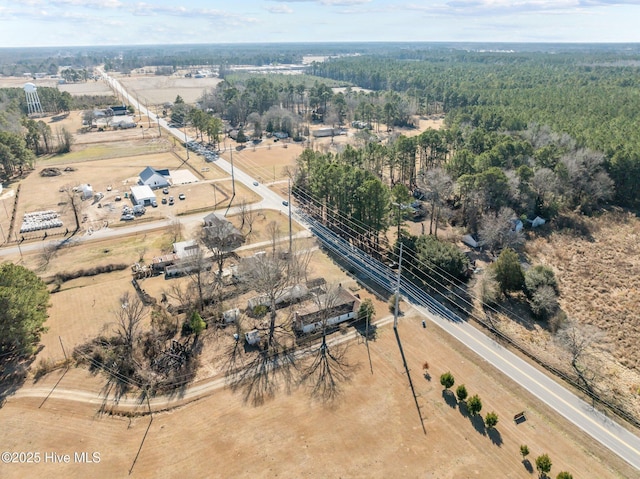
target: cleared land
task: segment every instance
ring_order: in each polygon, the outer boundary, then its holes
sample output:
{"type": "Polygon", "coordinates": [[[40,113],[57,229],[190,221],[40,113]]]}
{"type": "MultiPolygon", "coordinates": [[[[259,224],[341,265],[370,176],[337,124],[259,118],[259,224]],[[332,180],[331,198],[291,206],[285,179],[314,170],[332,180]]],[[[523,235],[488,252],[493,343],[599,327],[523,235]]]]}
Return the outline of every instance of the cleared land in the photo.
{"type": "Polygon", "coordinates": [[[182,97],[186,103],[195,103],[202,95],[205,89],[215,88],[215,86],[223,80],[216,78],[187,78],[178,75],[168,76],[144,75],[123,75],[115,74],[112,76],[122,83],[128,91],[138,96],[139,101],[150,106],[161,104],[168,102],[173,103],[178,94],[182,97]]]}

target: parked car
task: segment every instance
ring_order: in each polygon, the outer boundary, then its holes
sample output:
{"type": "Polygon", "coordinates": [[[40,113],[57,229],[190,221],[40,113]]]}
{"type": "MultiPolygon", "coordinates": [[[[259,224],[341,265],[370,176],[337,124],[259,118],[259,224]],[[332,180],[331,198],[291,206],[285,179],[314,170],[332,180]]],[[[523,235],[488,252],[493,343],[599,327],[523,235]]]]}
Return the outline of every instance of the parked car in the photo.
{"type": "Polygon", "coordinates": [[[169,198],[169,205],[173,205],[174,203],[174,198],[175,197],[171,196],[169,198]]]}
{"type": "Polygon", "coordinates": [[[158,207],[157,201],[156,200],[152,200],[151,203],[152,207],[158,207]]]}
{"type": "Polygon", "coordinates": [[[162,204],[167,204],[167,199],[163,197],[161,201],[162,204]]]}
{"type": "Polygon", "coordinates": [[[179,199],[181,200],[185,200],[186,198],[185,194],[184,193],[180,193],[182,194],[179,194],[179,199]]]}
{"type": "Polygon", "coordinates": [[[122,200],[121,195],[120,197],[119,195],[115,197],[115,201],[118,202],[116,201],[120,201],[122,200]]]}
{"type": "Polygon", "coordinates": [[[169,189],[165,187],[165,189],[164,187],[162,191],[163,193],[164,194],[169,194],[169,189]]]}
{"type": "Polygon", "coordinates": [[[133,218],[135,218],[133,214],[124,214],[121,216],[121,220],[124,221],[130,221],[135,219],[133,218]]]}

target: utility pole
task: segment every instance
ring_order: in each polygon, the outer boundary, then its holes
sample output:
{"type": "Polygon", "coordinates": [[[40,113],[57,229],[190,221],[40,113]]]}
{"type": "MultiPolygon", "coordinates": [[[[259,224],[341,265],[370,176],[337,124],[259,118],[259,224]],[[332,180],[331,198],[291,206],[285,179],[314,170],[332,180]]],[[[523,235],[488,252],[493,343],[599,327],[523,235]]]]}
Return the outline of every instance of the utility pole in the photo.
{"type": "Polygon", "coordinates": [[[394,321],[393,328],[397,330],[398,320],[399,299],[400,295],[401,271],[402,264],[403,244],[404,243],[400,242],[400,246],[399,259],[398,264],[399,264],[397,276],[397,281],[395,295],[394,321]]]}
{"type": "Polygon", "coordinates": [[[189,149],[187,143],[188,142],[187,137],[186,129],[186,125],[185,123],[184,129],[185,143],[185,147],[186,151],[187,161],[189,160],[189,149]]]}
{"type": "Polygon", "coordinates": [[[159,133],[159,137],[161,137],[161,132],[160,119],[158,111],[158,105],[156,105],[156,115],[158,130],[159,133]]]}
{"type": "Polygon", "coordinates": [[[233,150],[234,149],[230,148],[230,161],[231,167],[232,187],[232,197],[235,197],[235,181],[234,174],[233,155],[233,150]]]}
{"type": "Polygon", "coordinates": [[[288,199],[289,233],[289,255],[293,254],[292,253],[292,214],[291,207],[292,209],[291,202],[291,179],[289,179],[288,182],[288,199]]]}

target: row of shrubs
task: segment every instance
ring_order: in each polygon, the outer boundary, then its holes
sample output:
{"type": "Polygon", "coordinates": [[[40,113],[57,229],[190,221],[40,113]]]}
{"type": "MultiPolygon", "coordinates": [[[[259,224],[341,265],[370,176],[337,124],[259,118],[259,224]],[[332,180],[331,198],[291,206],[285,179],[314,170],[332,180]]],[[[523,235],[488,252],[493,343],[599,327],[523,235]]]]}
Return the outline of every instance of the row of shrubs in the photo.
{"type": "Polygon", "coordinates": [[[68,281],[82,277],[89,277],[104,273],[108,273],[116,271],[121,271],[127,269],[128,265],[123,263],[116,264],[111,264],[95,266],[91,268],[81,269],[74,271],[57,273],[52,280],[57,284],[61,284],[68,281]]]}
{"type": "MultiPolygon", "coordinates": [[[[463,383],[456,388],[455,395],[460,403],[465,403],[469,412],[473,416],[478,415],[482,408],[482,402],[478,395],[468,397],[468,391],[463,383]]],[[[552,463],[547,453],[537,456],[535,462],[540,478],[547,478],[551,469],[552,463]]],[[[455,385],[455,379],[451,372],[446,372],[440,376],[440,383],[447,391],[455,385]]],[[[483,421],[488,429],[495,428],[498,422],[498,418],[497,414],[493,412],[488,412],[483,421]]],[[[529,453],[529,449],[527,445],[521,445],[520,450],[525,466],[532,467],[526,457],[529,453]]],[[[556,476],[556,479],[572,479],[573,477],[570,473],[563,471],[556,476]]]]}

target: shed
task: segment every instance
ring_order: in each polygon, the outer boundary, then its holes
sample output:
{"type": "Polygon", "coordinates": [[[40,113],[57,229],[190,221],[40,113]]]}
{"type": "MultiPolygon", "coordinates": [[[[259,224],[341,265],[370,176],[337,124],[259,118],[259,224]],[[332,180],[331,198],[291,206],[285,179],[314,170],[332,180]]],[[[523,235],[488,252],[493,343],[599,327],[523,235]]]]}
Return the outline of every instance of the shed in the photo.
{"type": "Polygon", "coordinates": [[[260,342],[260,332],[256,329],[250,331],[245,333],[245,337],[246,341],[249,345],[254,345],[260,342]]]}
{"type": "Polygon", "coordinates": [[[546,220],[538,216],[537,215],[535,219],[530,221],[533,228],[540,226],[546,223],[546,220]]]}
{"type": "Polygon", "coordinates": [[[238,319],[240,316],[240,312],[239,308],[233,308],[235,309],[228,310],[224,312],[223,313],[223,319],[225,324],[235,323],[238,319]]]}
{"type": "Polygon", "coordinates": [[[469,234],[462,236],[462,242],[467,245],[473,248],[477,248],[479,246],[478,242],[470,235],[469,234]]]}
{"type": "Polygon", "coordinates": [[[173,244],[173,251],[181,260],[193,255],[199,250],[199,246],[195,240],[188,240],[181,242],[177,242],[173,244]]]}
{"type": "Polygon", "coordinates": [[[140,186],[131,186],[131,198],[134,205],[149,206],[156,200],[155,194],[150,187],[146,185],[140,186]]]}
{"type": "Polygon", "coordinates": [[[148,165],[139,175],[139,185],[145,185],[153,189],[163,188],[170,186],[169,177],[170,179],[170,173],[168,169],[157,170],[149,166],[148,165]]]}
{"type": "Polygon", "coordinates": [[[93,196],[93,189],[91,185],[89,184],[83,184],[79,187],[81,195],[81,199],[84,200],[91,199],[93,196]]]}

